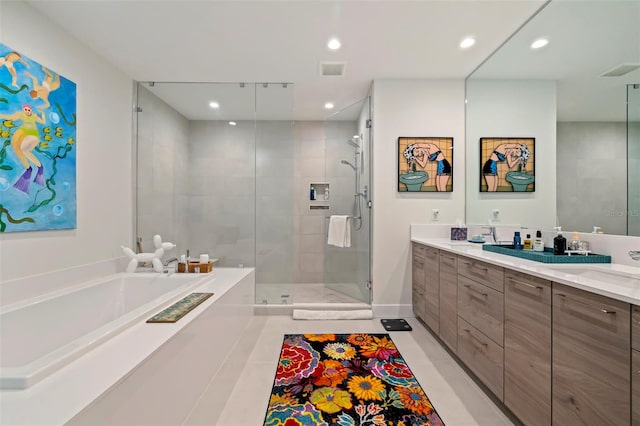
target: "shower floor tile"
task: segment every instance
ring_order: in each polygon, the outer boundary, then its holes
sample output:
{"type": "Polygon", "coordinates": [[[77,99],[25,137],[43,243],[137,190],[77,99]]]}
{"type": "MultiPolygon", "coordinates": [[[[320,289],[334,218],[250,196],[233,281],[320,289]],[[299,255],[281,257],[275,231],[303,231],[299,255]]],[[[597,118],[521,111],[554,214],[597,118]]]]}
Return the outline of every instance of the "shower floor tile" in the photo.
{"type": "Polygon", "coordinates": [[[346,293],[353,293],[353,289],[357,284],[332,284],[332,287],[338,288],[342,287],[345,291],[339,291],[333,288],[329,288],[324,284],[308,284],[256,284],[256,301],[259,305],[260,303],[271,304],[326,303],[363,303],[363,301],[349,295],[346,293]]]}

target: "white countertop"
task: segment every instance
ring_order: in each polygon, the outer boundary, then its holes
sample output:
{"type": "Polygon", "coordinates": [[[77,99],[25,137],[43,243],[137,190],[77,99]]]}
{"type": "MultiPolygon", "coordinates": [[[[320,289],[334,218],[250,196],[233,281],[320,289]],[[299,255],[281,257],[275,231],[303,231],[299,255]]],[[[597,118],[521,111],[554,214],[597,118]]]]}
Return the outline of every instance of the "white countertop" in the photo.
{"type": "Polygon", "coordinates": [[[464,241],[453,241],[443,238],[430,238],[412,237],[411,241],[479,260],[520,272],[525,273],[562,284],[633,304],[640,305],[640,267],[635,267],[617,264],[548,264],[496,253],[482,250],[482,244],[472,243],[464,241]],[[620,274],[619,279],[614,275],[615,279],[606,281],[597,278],[599,273],[606,274],[620,274]],[[589,276],[577,275],[578,268],[594,272],[589,276]],[[566,268],[566,272],[561,271],[566,268]]]}

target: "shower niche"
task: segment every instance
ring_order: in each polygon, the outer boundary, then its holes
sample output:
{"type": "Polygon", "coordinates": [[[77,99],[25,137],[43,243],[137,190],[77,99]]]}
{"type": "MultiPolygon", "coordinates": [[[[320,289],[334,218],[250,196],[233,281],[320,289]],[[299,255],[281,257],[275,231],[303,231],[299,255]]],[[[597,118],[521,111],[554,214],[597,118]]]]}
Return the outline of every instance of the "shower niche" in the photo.
{"type": "MultiPolygon", "coordinates": [[[[330,193],[330,184],[325,182],[320,182],[316,183],[309,183],[309,201],[314,204],[325,204],[329,203],[331,194],[330,193]]],[[[330,207],[326,206],[326,210],[330,207]]]]}

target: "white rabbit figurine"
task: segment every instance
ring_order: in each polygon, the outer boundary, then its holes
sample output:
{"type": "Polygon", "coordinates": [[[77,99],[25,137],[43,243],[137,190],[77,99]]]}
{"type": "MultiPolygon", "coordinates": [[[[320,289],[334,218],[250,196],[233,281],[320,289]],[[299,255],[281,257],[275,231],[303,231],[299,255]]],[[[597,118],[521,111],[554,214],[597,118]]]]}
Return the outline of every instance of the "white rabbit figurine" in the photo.
{"type": "Polygon", "coordinates": [[[131,259],[126,269],[126,272],[131,273],[135,272],[139,262],[151,262],[153,266],[154,271],[161,273],[163,272],[163,265],[161,259],[164,254],[165,250],[170,250],[176,247],[175,244],[168,242],[163,243],[160,235],[155,235],[153,239],[156,250],[152,253],[135,253],[131,248],[122,246],[121,247],[126,256],[131,259]]]}

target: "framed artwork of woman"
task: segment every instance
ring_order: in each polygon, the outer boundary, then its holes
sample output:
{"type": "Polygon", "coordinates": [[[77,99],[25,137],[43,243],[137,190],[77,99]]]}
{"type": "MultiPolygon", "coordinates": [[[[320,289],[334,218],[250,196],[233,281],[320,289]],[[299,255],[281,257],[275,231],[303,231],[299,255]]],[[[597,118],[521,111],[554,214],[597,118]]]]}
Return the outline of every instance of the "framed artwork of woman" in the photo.
{"type": "Polygon", "coordinates": [[[398,137],[398,192],[453,192],[453,138],[449,137],[398,137]]]}
{"type": "Polygon", "coordinates": [[[480,139],[480,192],[535,192],[535,138],[519,138],[488,137],[480,139]]]}

